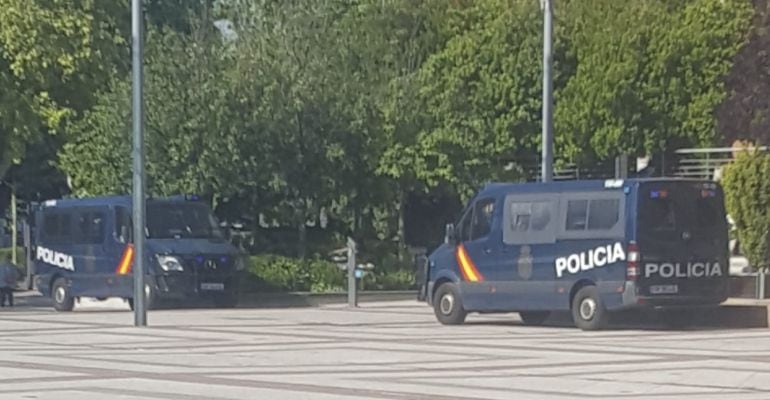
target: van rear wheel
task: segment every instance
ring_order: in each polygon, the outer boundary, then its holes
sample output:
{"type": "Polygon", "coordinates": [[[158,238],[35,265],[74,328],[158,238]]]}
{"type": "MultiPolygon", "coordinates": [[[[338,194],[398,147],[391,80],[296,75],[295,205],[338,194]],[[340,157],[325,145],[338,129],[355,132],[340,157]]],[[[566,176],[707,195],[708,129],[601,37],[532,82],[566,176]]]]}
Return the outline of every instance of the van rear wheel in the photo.
{"type": "Polygon", "coordinates": [[[550,311],[530,311],[526,312],[519,312],[519,315],[524,324],[528,325],[537,326],[542,325],[545,321],[550,315],[550,311]]]}
{"type": "Polygon", "coordinates": [[[57,278],[54,282],[52,286],[52,296],[54,309],[58,311],[63,311],[68,312],[73,310],[74,306],[74,299],[71,295],[70,290],[67,286],[65,278],[57,278]]]}
{"type": "Polygon", "coordinates": [[[577,292],[572,301],[572,305],[571,309],[574,322],[577,327],[583,330],[598,330],[605,327],[608,317],[608,313],[603,304],[596,286],[585,286],[577,292]]]}
{"type": "Polygon", "coordinates": [[[467,313],[463,308],[461,297],[457,285],[448,282],[443,284],[437,289],[433,300],[434,312],[438,321],[442,324],[447,325],[459,325],[464,323],[467,313]]]}

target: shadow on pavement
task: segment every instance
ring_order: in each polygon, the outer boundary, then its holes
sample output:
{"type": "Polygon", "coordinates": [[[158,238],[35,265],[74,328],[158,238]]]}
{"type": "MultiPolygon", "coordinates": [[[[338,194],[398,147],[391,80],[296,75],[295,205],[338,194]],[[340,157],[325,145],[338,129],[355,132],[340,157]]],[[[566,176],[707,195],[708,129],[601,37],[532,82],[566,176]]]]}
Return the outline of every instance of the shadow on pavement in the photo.
{"type": "MultiPolygon", "coordinates": [[[[604,330],[639,330],[662,331],[707,331],[733,329],[768,328],[768,318],[767,307],[724,306],[707,311],[690,321],[678,321],[674,323],[667,321],[658,313],[652,311],[632,310],[610,314],[608,325],[604,330]]],[[[541,325],[532,327],[544,328],[576,328],[569,312],[555,312],[541,325]]],[[[512,317],[511,321],[494,320],[488,321],[467,321],[471,325],[505,325],[526,327],[530,326],[512,317]]]]}

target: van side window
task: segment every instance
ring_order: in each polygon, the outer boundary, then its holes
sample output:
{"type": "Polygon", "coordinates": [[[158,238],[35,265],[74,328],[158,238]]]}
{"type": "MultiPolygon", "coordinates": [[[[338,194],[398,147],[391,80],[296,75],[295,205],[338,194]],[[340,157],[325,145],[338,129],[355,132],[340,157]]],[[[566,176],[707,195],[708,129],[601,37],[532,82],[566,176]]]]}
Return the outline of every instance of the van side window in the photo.
{"type": "Polygon", "coordinates": [[[565,213],[563,231],[567,236],[578,238],[603,237],[610,235],[621,235],[623,231],[622,208],[622,197],[606,194],[600,195],[579,194],[575,195],[566,195],[566,205],[563,209],[565,213]]]}
{"type": "Polygon", "coordinates": [[[46,244],[58,245],[71,243],[72,238],[71,231],[71,219],[69,214],[60,214],[54,213],[45,215],[43,219],[43,227],[42,231],[43,241],[46,244]]]}
{"type": "Polygon", "coordinates": [[[78,216],[77,231],[75,237],[75,242],[78,244],[98,244],[103,243],[104,227],[104,213],[100,212],[81,212],[78,216]]]}
{"type": "Polygon", "coordinates": [[[586,229],[588,218],[588,200],[569,200],[567,206],[567,210],[566,229],[569,231],[581,231],[586,229]]]}
{"type": "Polygon", "coordinates": [[[492,224],[495,206],[495,199],[483,199],[476,202],[473,211],[473,220],[471,228],[471,240],[473,240],[485,237],[490,233],[492,224]]]}
{"type": "Polygon", "coordinates": [[[128,243],[132,241],[132,221],[127,210],[123,207],[115,207],[115,236],[120,243],[128,243]]]}
{"type": "Polygon", "coordinates": [[[458,237],[459,237],[461,241],[467,241],[471,240],[471,225],[473,214],[473,208],[468,208],[467,212],[463,216],[458,224],[459,229],[459,233],[458,237]]]}
{"type": "Polygon", "coordinates": [[[59,222],[59,215],[55,214],[48,214],[50,215],[45,215],[43,223],[43,234],[45,238],[45,241],[50,242],[52,238],[59,236],[59,229],[60,231],[59,222]]]}
{"type": "Polygon", "coordinates": [[[608,230],[615,226],[619,219],[619,200],[615,199],[597,199],[589,201],[589,209],[588,230],[608,230]]]}
{"type": "Polygon", "coordinates": [[[555,224],[555,205],[554,201],[542,199],[536,199],[528,200],[522,197],[518,198],[510,196],[506,199],[505,208],[503,218],[504,223],[503,230],[503,241],[507,244],[520,244],[553,243],[555,240],[555,234],[554,230],[555,224]]]}

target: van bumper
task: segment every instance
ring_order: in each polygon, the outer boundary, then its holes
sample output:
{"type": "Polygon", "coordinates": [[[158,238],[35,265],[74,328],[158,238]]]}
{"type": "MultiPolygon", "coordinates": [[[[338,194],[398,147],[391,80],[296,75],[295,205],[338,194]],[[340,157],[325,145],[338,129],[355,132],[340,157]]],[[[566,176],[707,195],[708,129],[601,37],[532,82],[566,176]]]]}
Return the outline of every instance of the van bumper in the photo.
{"type": "Polygon", "coordinates": [[[160,298],[172,300],[181,300],[186,299],[216,297],[236,294],[238,293],[240,278],[238,273],[232,273],[213,276],[204,276],[181,274],[165,274],[153,276],[152,282],[157,290],[156,293],[160,298]]]}
{"type": "Polygon", "coordinates": [[[727,299],[727,291],[726,286],[722,293],[717,296],[696,296],[674,295],[644,296],[638,295],[639,291],[636,282],[627,281],[622,295],[622,300],[623,308],[666,308],[689,307],[712,306],[718,305],[727,299]]]}

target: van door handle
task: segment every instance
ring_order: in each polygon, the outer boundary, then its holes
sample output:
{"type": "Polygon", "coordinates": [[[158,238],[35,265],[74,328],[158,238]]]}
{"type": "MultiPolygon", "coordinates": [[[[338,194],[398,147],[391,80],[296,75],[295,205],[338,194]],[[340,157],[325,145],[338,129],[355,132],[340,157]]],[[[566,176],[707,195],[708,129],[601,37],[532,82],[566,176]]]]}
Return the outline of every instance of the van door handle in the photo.
{"type": "Polygon", "coordinates": [[[483,250],[485,254],[489,254],[492,253],[492,249],[490,248],[484,248],[483,250]]]}

